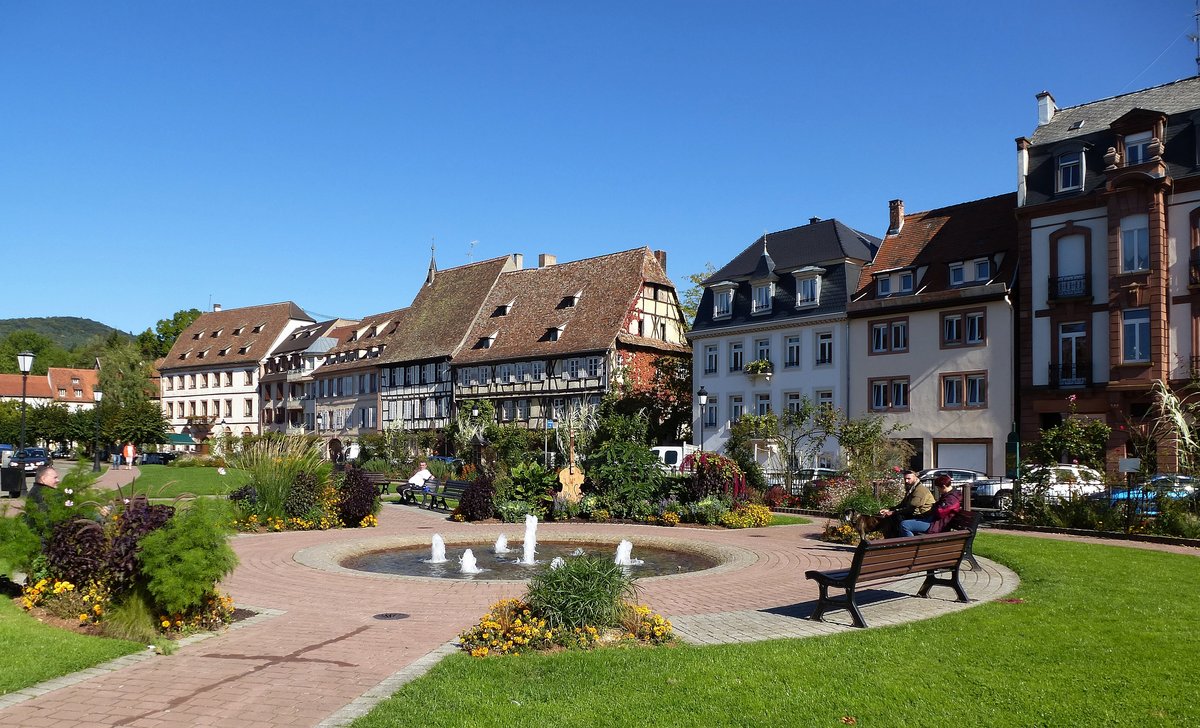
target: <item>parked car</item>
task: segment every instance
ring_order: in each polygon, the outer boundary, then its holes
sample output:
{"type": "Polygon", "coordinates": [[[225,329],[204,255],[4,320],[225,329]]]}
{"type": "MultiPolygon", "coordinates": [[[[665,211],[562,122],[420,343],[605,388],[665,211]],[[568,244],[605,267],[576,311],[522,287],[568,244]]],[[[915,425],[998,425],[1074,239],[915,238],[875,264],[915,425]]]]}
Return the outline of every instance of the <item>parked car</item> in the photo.
{"type": "Polygon", "coordinates": [[[50,453],[51,459],[68,459],[72,457],[73,453],[69,449],[61,447],[50,453]]]}
{"type": "Polygon", "coordinates": [[[1157,474],[1147,479],[1143,484],[1130,488],[1114,489],[1111,493],[1103,492],[1095,494],[1088,497],[1097,500],[1107,500],[1113,506],[1124,506],[1133,508],[1135,513],[1150,516],[1158,515],[1160,499],[1184,500],[1200,498],[1193,477],[1175,474],[1157,474]]]}
{"type": "Polygon", "coordinates": [[[699,447],[685,443],[680,445],[661,445],[652,447],[651,449],[659,459],[663,470],[667,472],[674,473],[678,472],[687,456],[697,451],[699,447]]]}
{"type": "Polygon", "coordinates": [[[43,448],[24,448],[26,449],[16,451],[9,462],[9,468],[18,468],[27,474],[35,472],[40,466],[51,464],[51,458],[49,452],[43,448]]]}
{"type": "Polygon", "coordinates": [[[922,482],[930,485],[937,476],[943,474],[949,475],[956,487],[970,487],[972,507],[993,508],[1008,510],[1012,508],[1013,488],[1012,480],[1007,478],[993,478],[980,471],[956,468],[934,468],[921,471],[918,475],[922,482]]]}
{"type": "Polygon", "coordinates": [[[1029,492],[1030,487],[1042,482],[1046,484],[1045,496],[1050,499],[1068,498],[1074,496],[1089,496],[1104,492],[1106,488],[1103,474],[1090,467],[1072,464],[1059,464],[1050,466],[1037,466],[1027,469],[1023,481],[1027,488],[1022,492],[1029,492]]]}
{"type": "Polygon", "coordinates": [[[461,471],[465,461],[458,458],[449,456],[432,456],[426,459],[429,463],[438,462],[447,466],[456,477],[461,471]]]}
{"type": "Polygon", "coordinates": [[[177,454],[173,452],[147,452],[140,456],[142,464],[151,464],[166,465],[176,459],[177,454]]]}

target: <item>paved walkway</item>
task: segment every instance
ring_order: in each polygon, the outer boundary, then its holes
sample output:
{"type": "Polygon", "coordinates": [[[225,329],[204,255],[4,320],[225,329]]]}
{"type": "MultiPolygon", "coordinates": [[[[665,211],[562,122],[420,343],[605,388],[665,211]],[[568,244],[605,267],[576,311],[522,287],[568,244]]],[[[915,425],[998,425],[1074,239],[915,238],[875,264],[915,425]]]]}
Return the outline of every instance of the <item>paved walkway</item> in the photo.
{"type": "MultiPolygon", "coordinates": [[[[118,488],[127,486],[136,478],[140,476],[139,468],[126,469],[123,465],[118,471],[109,467],[104,469],[94,483],[94,487],[103,490],[114,490],[118,488]]],[[[7,506],[12,514],[23,512],[25,496],[12,498],[6,497],[0,497],[0,508],[7,506]]],[[[76,465],[75,461],[66,461],[60,460],[55,462],[55,468],[61,477],[67,474],[76,465]]],[[[26,490],[34,484],[34,476],[27,476],[25,486],[26,490]]]]}
{"type": "MultiPolygon", "coordinates": [[[[456,543],[490,543],[502,532],[514,543],[521,541],[523,526],[454,524],[437,515],[404,506],[385,505],[378,529],[240,536],[232,542],[242,562],[224,586],[239,605],[265,611],[251,623],[183,646],[171,657],[144,655],[122,658],[116,670],[97,669],[0,698],[0,726],[45,726],[342,726],[452,650],[449,643],[498,599],[523,594],[521,582],[429,580],[346,571],[333,560],[366,544],[427,544],[435,531],[443,535],[453,555],[456,543]],[[380,621],[374,615],[395,611],[409,616],[397,621],[380,621]]],[[[850,629],[846,612],[828,614],[829,625],[803,620],[812,610],[817,588],[802,577],[805,569],[847,565],[852,550],[813,540],[821,524],[735,531],[620,525],[569,525],[549,523],[539,526],[540,540],[583,538],[612,542],[628,537],[636,545],[683,540],[724,556],[729,563],[706,571],[643,581],[641,599],[673,620],[681,638],[698,645],[826,634],[850,629]]],[[[915,579],[895,586],[863,592],[868,623],[885,625],[925,618],[964,608],[948,589],[936,588],[928,600],[898,597],[915,589],[915,579]]],[[[1013,572],[983,559],[981,570],[964,572],[966,590],[974,600],[996,599],[1017,587],[1013,572]]]]}

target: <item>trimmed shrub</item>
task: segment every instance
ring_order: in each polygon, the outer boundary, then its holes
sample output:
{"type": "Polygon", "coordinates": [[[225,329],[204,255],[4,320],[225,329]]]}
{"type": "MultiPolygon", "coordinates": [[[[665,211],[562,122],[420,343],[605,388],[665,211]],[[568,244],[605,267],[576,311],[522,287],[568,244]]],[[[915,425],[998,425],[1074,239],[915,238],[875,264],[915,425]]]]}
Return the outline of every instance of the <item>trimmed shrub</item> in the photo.
{"type": "Polygon", "coordinates": [[[375,486],[365,479],[360,469],[349,468],[345,471],[343,480],[338,491],[338,515],[343,524],[350,528],[358,525],[369,515],[373,515],[378,509],[379,505],[378,494],[375,486]]]}
{"type": "Polygon", "coordinates": [[[589,556],[567,558],[561,567],[553,569],[547,565],[536,572],[529,583],[527,601],[532,611],[554,628],[572,628],[588,626],[608,627],[621,625],[626,609],[625,598],[636,599],[632,576],[625,570],[608,559],[589,556]]]}
{"type": "Polygon", "coordinates": [[[490,479],[481,478],[470,484],[464,492],[458,506],[458,511],[466,521],[477,521],[492,518],[495,514],[495,507],[493,501],[495,490],[490,479]]]}
{"type": "Polygon", "coordinates": [[[171,613],[181,613],[203,605],[207,597],[213,593],[218,582],[232,571],[238,559],[229,545],[225,525],[228,521],[227,514],[214,502],[199,500],[160,529],[143,538],[138,558],[146,578],[146,586],[156,605],[171,613]]]}
{"type": "Polygon", "coordinates": [[[293,518],[303,517],[310,514],[319,504],[319,482],[316,476],[310,472],[300,472],[295,477],[284,501],[284,511],[286,516],[293,518]]]}

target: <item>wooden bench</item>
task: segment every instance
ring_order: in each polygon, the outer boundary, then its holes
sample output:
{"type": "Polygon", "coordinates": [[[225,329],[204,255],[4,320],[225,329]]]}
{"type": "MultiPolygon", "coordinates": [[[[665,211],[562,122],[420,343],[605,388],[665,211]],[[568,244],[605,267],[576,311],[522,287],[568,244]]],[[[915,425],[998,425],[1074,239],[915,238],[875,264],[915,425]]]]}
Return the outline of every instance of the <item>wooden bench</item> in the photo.
{"type": "Polygon", "coordinates": [[[460,500],[471,483],[464,481],[451,480],[440,483],[438,487],[431,490],[423,506],[433,510],[442,510],[447,511],[451,510],[447,499],[460,500]]]}
{"type": "Polygon", "coordinates": [[[981,514],[977,511],[962,510],[954,515],[948,525],[948,530],[966,530],[970,534],[966,545],[964,558],[971,566],[972,570],[977,570],[981,568],[973,554],[973,545],[981,519],[981,514]]]}
{"type": "Polygon", "coordinates": [[[391,482],[391,477],[386,473],[370,471],[359,471],[365,481],[370,483],[375,487],[380,496],[388,493],[388,489],[391,482]]]}
{"type": "Polygon", "coordinates": [[[437,492],[441,487],[441,482],[435,478],[429,478],[420,486],[410,484],[406,482],[403,486],[399,487],[397,491],[400,496],[400,502],[404,504],[420,505],[424,507],[432,494],[437,492]]]}
{"type": "Polygon", "coordinates": [[[959,570],[973,533],[969,530],[953,530],[941,533],[872,541],[862,540],[856,549],[852,563],[848,569],[824,571],[808,570],[805,577],[816,581],[820,589],[818,605],[811,618],[819,622],[830,607],[848,609],[856,627],[867,627],[855,600],[856,590],[860,584],[889,581],[926,571],[925,579],[917,595],[925,599],[933,586],[948,586],[954,589],[960,603],[969,601],[959,579],[959,570]],[[845,597],[829,597],[829,587],[845,590],[845,597]],[[937,577],[937,571],[949,571],[948,577],[937,577]]]}

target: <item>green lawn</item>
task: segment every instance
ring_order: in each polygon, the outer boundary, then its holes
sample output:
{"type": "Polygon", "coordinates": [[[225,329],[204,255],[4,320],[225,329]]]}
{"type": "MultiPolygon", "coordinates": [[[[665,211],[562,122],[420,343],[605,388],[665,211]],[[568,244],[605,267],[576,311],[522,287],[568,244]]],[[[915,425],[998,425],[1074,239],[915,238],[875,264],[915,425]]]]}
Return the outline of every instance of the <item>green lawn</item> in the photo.
{"type": "Polygon", "coordinates": [[[145,649],[145,645],[127,641],[85,636],[45,625],[33,619],[8,598],[0,598],[0,694],[6,694],[41,681],[87,668],[118,657],[145,649]]]}
{"type": "Polygon", "coordinates": [[[1011,566],[1023,579],[1014,595],[1021,603],[991,603],[923,622],[816,638],[703,648],[623,649],[483,659],[454,655],[353,724],[358,727],[418,724],[432,726],[843,726],[851,716],[859,726],[1175,726],[1200,725],[1200,702],[1195,699],[1195,676],[1200,668],[1200,561],[1196,557],[997,534],[979,534],[976,552],[1011,566]]]}
{"type": "Polygon", "coordinates": [[[804,517],[777,513],[773,513],[771,522],[768,526],[801,525],[811,523],[811,519],[804,517]]]}
{"type": "Polygon", "coordinates": [[[139,465],[140,474],[135,483],[136,492],[145,493],[152,498],[171,498],[186,493],[198,496],[203,495],[223,495],[243,485],[247,480],[246,472],[227,468],[224,476],[220,475],[216,468],[204,467],[175,467],[159,465],[139,465]]]}

